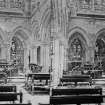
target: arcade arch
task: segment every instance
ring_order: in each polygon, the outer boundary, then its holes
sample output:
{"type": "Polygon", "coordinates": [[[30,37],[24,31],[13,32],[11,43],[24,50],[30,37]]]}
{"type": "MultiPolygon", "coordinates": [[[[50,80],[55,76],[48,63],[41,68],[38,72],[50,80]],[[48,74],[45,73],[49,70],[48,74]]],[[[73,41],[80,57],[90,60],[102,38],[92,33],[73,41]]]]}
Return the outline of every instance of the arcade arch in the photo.
{"type": "Polygon", "coordinates": [[[12,38],[11,47],[10,54],[10,58],[12,62],[12,63],[15,68],[16,69],[14,73],[16,74],[20,72],[23,72],[24,64],[24,51],[23,44],[19,38],[15,36],[12,38]]]}
{"type": "Polygon", "coordinates": [[[27,48],[28,50],[29,38],[25,32],[19,29],[20,30],[17,30],[14,32],[12,38],[11,36],[11,40],[10,44],[11,42],[10,46],[11,44],[10,51],[10,60],[15,69],[13,73],[11,74],[14,75],[19,75],[20,73],[24,73],[24,67],[25,69],[28,65],[28,60],[29,62],[27,55],[28,57],[27,53],[28,55],[28,51],[27,48]]]}
{"type": "Polygon", "coordinates": [[[94,56],[94,60],[95,64],[98,68],[99,69],[103,69],[105,73],[105,31],[104,30],[100,32],[99,32],[96,39],[95,44],[95,50],[94,54],[95,52],[94,56]]]}

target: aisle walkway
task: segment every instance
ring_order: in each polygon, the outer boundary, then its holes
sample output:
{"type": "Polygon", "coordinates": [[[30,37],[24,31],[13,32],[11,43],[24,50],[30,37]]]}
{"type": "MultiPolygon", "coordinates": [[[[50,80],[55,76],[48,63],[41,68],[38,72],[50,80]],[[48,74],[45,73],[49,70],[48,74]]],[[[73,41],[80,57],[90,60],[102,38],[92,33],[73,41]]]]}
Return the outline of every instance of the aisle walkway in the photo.
{"type": "Polygon", "coordinates": [[[17,84],[17,89],[18,91],[22,91],[23,93],[23,103],[27,103],[27,102],[31,101],[32,105],[38,105],[38,103],[41,103],[39,102],[44,103],[49,103],[49,96],[47,95],[32,95],[27,92],[23,87],[23,84],[17,84]]]}

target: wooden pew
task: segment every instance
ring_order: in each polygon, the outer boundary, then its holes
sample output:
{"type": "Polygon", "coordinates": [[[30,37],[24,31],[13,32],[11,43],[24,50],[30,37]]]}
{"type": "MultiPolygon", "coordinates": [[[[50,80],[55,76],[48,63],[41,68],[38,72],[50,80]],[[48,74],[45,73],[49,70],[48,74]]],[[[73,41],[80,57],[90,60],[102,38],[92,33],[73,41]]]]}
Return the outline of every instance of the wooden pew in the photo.
{"type": "Polygon", "coordinates": [[[10,104],[12,103],[8,104],[0,104],[1,105],[33,105],[31,103],[25,104],[27,103],[16,103],[10,104]]]}
{"type": "Polygon", "coordinates": [[[48,83],[50,79],[50,74],[36,73],[30,73],[26,76],[27,80],[27,85],[30,78],[32,82],[28,85],[26,86],[31,87],[28,89],[32,92],[31,93],[37,92],[37,93],[41,91],[42,92],[49,93],[49,89],[50,91],[48,84],[48,83]],[[34,82],[37,80],[39,81],[39,84],[34,82]],[[43,83],[43,80],[45,80],[45,83],[43,83]],[[42,84],[41,85],[41,83],[42,83],[42,84]]]}
{"type": "Polygon", "coordinates": [[[76,88],[60,88],[62,87],[58,88],[60,87],[53,89],[52,88],[51,93],[52,93],[50,97],[50,103],[48,104],[39,103],[39,105],[49,105],[64,104],[75,104],[79,105],[84,104],[98,104],[100,105],[100,103],[103,103],[103,99],[105,96],[103,95],[102,94],[102,88],[100,87],[96,87],[90,88],[92,87],[87,88],[89,87],[83,88],[78,88],[80,87],[76,88]]]}
{"type": "Polygon", "coordinates": [[[6,73],[0,71],[0,85],[2,83],[6,84],[7,82],[7,77],[6,73]]]}
{"type": "Polygon", "coordinates": [[[83,87],[85,88],[81,88],[77,87],[79,88],[60,88],[52,89],[51,94],[51,96],[66,95],[76,95],[87,94],[92,95],[93,94],[102,95],[102,88],[100,87],[96,88],[94,87],[90,88],[92,87],[85,87],[87,88],[83,87]]]}
{"type": "Polygon", "coordinates": [[[102,96],[102,88],[100,87],[96,87],[90,88],[92,87],[87,88],[89,87],[83,88],[80,87],[76,88],[60,88],[52,89],[51,93],[52,93],[50,97],[50,104],[78,104],[76,105],[85,104],[99,104],[103,102],[103,98],[105,97],[103,94],[102,96]]]}
{"type": "Polygon", "coordinates": [[[48,84],[48,80],[50,80],[50,74],[38,73],[29,73],[27,76],[27,81],[30,77],[31,78],[33,83],[35,79],[36,80],[41,80],[39,81],[43,80],[46,80],[46,84],[48,84]]]}
{"type": "Polygon", "coordinates": [[[23,99],[23,93],[22,92],[18,93],[14,92],[0,92],[0,101],[12,101],[14,103],[17,99],[18,101],[18,95],[19,97],[19,102],[22,103],[23,99]]]}
{"type": "Polygon", "coordinates": [[[7,104],[3,103],[5,104],[0,104],[1,105],[32,105],[32,103],[8,103],[10,104],[6,103],[7,104]]]}
{"type": "Polygon", "coordinates": [[[70,76],[63,76],[60,80],[60,84],[63,85],[64,85],[64,81],[66,83],[74,82],[75,86],[77,86],[77,83],[81,82],[83,82],[81,83],[86,82],[90,85],[92,84],[92,78],[88,75],[74,75],[70,76]]]}
{"type": "Polygon", "coordinates": [[[105,96],[101,95],[68,95],[62,96],[63,95],[59,96],[50,96],[50,104],[56,105],[57,104],[75,104],[79,105],[84,104],[98,104],[101,105],[99,104],[103,103],[103,97],[105,97],[105,96]]]}
{"type": "Polygon", "coordinates": [[[12,85],[4,84],[5,85],[0,85],[0,92],[16,92],[17,90],[16,85],[12,85]]]}

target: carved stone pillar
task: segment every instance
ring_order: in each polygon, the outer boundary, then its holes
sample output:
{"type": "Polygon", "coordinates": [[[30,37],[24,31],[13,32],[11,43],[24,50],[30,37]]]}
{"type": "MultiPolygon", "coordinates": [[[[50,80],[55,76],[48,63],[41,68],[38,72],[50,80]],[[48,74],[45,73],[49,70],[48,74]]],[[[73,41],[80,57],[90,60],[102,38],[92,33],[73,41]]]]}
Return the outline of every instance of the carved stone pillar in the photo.
{"type": "Polygon", "coordinates": [[[11,45],[10,44],[6,44],[5,48],[2,49],[5,49],[6,59],[8,61],[10,61],[10,51],[11,45]]]}
{"type": "Polygon", "coordinates": [[[52,73],[53,71],[52,76],[52,86],[55,87],[58,85],[59,81],[59,60],[60,56],[59,55],[59,40],[55,40],[54,53],[54,57],[53,61],[54,59],[53,64],[53,69],[52,73]]]}
{"type": "Polygon", "coordinates": [[[64,66],[64,60],[65,62],[64,55],[64,46],[61,42],[60,44],[59,48],[60,46],[59,51],[59,78],[61,78],[63,74],[64,66]]]}
{"type": "Polygon", "coordinates": [[[44,72],[48,73],[49,71],[49,66],[50,65],[49,61],[50,63],[49,58],[49,45],[45,44],[43,46],[43,72],[44,72]]]}
{"type": "Polygon", "coordinates": [[[30,16],[31,12],[31,0],[25,0],[25,10],[26,16],[30,16]]]}
{"type": "Polygon", "coordinates": [[[88,47],[88,49],[86,51],[86,62],[89,62],[94,63],[94,48],[92,47],[88,47]]]}
{"type": "Polygon", "coordinates": [[[37,64],[37,47],[36,46],[32,46],[31,53],[31,63],[33,63],[37,64]]]}
{"type": "Polygon", "coordinates": [[[8,52],[7,48],[8,48],[6,44],[5,45],[1,45],[1,59],[6,59],[6,61],[8,56],[6,55],[8,54],[7,50],[8,52]]]}
{"type": "MultiPolygon", "coordinates": [[[[24,48],[24,70],[30,70],[29,69],[29,49],[28,48],[24,48]]],[[[27,71],[25,71],[25,72],[26,72],[27,71]]]]}

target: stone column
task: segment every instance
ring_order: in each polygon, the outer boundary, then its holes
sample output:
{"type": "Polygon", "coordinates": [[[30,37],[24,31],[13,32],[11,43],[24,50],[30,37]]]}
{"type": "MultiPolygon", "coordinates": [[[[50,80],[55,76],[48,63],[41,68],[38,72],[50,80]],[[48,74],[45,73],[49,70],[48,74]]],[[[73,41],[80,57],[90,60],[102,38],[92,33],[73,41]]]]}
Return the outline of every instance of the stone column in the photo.
{"type": "Polygon", "coordinates": [[[46,71],[48,74],[49,70],[50,63],[49,54],[49,45],[47,45],[46,48],[46,71]]]}
{"type": "Polygon", "coordinates": [[[44,72],[48,73],[49,71],[49,64],[50,66],[49,61],[50,63],[49,58],[49,46],[46,44],[44,44],[43,47],[43,72],[44,72]]]}
{"type": "MultiPolygon", "coordinates": [[[[24,69],[27,70],[29,69],[29,50],[26,48],[24,48],[24,69]]],[[[26,71],[25,70],[25,72],[26,72],[26,71]]]]}
{"type": "Polygon", "coordinates": [[[5,59],[8,60],[8,45],[6,43],[5,45],[1,45],[1,59],[5,59]]]}
{"type": "Polygon", "coordinates": [[[34,57],[34,63],[37,64],[37,47],[35,46],[33,50],[35,51],[33,52],[34,54],[33,53],[34,57]]]}
{"type": "Polygon", "coordinates": [[[52,73],[53,71],[52,76],[52,86],[55,87],[58,85],[59,81],[59,56],[60,58],[59,53],[59,40],[55,40],[55,41],[54,45],[55,43],[54,50],[54,59],[53,66],[53,70],[52,73]]]}
{"type": "Polygon", "coordinates": [[[59,54],[59,63],[60,61],[59,68],[59,78],[61,78],[63,74],[64,66],[64,47],[62,43],[61,42],[60,47],[59,51],[60,49],[59,54]]]}
{"type": "Polygon", "coordinates": [[[25,12],[26,16],[30,16],[31,12],[31,0],[25,0],[25,12]]]}
{"type": "Polygon", "coordinates": [[[44,50],[43,46],[40,46],[40,53],[41,51],[40,58],[40,64],[43,68],[44,66],[44,59],[43,54],[44,56],[44,50]]]}
{"type": "Polygon", "coordinates": [[[94,47],[90,47],[90,59],[91,63],[94,63],[94,52],[95,48],[94,47]]]}
{"type": "Polygon", "coordinates": [[[87,50],[86,51],[86,62],[88,62],[88,61],[92,63],[94,63],[94,48],[90,46],[90,48],[89,46],[87,50]]]}
{"type": "Polygon", "coordinates": [[[33,46],[31,50],[31,63],[33,63],[37,64],[37,47],[35,46],[33,46]]]}
{"type": "Polygon", "coordinates": [[[11,47],[10,44],[7,44],[6,51],[6,57],[7,61],[10,61],[10,51],[11,47]]]}
{"type": "Polygon", "coordinates": [[[86,62],[90,61],[90,51],[88,47],[86,50],[86,62]]]}

